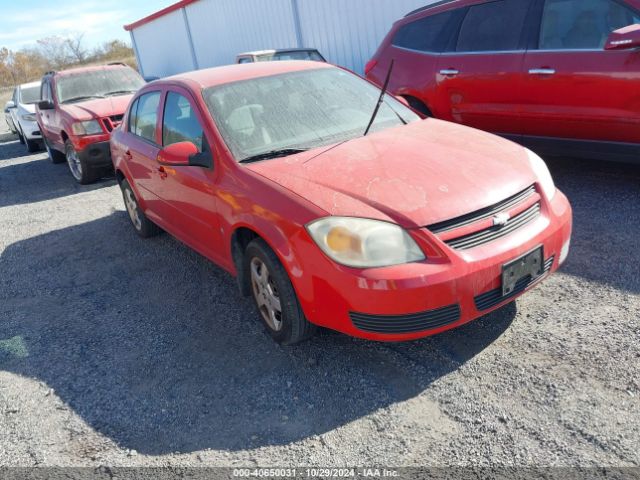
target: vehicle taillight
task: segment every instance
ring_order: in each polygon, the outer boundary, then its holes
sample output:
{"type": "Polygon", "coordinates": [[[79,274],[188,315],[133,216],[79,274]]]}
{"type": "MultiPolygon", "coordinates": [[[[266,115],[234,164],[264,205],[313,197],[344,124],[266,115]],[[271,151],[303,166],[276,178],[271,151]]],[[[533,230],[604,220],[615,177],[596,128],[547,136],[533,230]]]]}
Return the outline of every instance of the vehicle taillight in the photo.
{"type": "Polygon", "coordinates": [[[377,66],[378,62],[377,60],[371,60],[366,64],[365,69],[365,75],[369,75],[372,70],[377,66]]]}

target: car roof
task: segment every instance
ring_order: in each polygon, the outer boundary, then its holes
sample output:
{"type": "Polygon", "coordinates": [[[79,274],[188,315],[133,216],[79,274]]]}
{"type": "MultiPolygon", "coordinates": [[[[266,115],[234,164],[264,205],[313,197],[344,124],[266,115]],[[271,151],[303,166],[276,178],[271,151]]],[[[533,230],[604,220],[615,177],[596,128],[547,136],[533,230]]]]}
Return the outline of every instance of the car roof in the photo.
{"type": "Polygon", "coordinates": [[[302,52],[317,52],[317,48],[289,48],[285,49],[277,49],[263,50],[241,53],[237,56],[253,56],[270,55],[279,53],[302,52]]]}
{"type": "Polygon", "coordinates": [[[261,62],[241,65],[237,64],[200,70],[176,75],[152,82],[148,85],[157,85],[165,83],[181,84],[196,90],[256,78],[301,71],[314,70],[332,68],[338,68],[331,65],[318,62],[306,61],[284,61],[280,62],[261,62]]]}
{"type": "Polygon", "coordinates": [[[60,71],[52,72],[54,74],[58,76],[71,75],[88,72],[94,71],[127,68],[132,68],[124,64],[111,64],[107,65],[88,66],[73,68],[60,71]]]}
{"type": "Polygon", "coordinates": [[[22,89],[34,87],[38,87],[42,84],[41,83],[40,81],[36,81],[32,82],[19,85],[19,88],[22,89]]]}

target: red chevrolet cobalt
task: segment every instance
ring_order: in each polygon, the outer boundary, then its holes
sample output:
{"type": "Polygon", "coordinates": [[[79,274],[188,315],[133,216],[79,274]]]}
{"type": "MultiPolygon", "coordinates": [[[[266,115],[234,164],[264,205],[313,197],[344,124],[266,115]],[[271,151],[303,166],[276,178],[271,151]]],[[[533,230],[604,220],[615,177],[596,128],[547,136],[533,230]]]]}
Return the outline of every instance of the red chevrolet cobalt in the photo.
{"type": "Polygon", "coordinates": [[[150,83],[135,95],[121,126],[112,133],[111,145],[113,162],[132,224],[139,235],[146,238],[165,230],[236,276],[242,293],[253,297],[261,318],[272,337],[281,344],[294,344],[310,337],[318,325],[372,340],[403,341],[432,335],[465,324],[513,300],[559,268],[568,256],[572,226],[572,210],[565,196],[557,190],[545,163],[530,150],[490,134],[434,119],[423,119],[397,100],[356,75],[330,65],[308,62],[275,62],[217,68],[190,73],[150,83]]]}

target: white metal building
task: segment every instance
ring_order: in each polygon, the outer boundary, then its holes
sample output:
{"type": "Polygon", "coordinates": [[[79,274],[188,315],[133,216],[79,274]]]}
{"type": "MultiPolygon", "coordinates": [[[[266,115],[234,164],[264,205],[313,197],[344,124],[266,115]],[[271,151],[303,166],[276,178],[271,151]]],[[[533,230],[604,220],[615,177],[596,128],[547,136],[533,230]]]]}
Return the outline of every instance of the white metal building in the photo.
{"type": "Polygon", "coordinates": [[[124,28],[129,31],[142,74],[146,77],[161,77],[192,70],[234,63],[237,53],[256,50],[301,47],[315,47],[331,62],[362,74],[365,66],[394,22],[413,10],[436,0],[183,0],[124,28]]]}

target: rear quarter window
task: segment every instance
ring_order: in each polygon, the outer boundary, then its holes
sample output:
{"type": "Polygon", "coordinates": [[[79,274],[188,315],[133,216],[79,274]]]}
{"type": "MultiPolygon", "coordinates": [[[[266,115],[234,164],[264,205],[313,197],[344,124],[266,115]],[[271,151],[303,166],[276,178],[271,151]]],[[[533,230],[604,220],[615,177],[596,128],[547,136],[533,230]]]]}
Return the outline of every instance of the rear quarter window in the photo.
{"type": "Polygon", "coordinates": [[[426,17],[415,21],[401,27],[395,35],[392,44],[399,47],[424,52],[441,52],[445,50],[452,34],[456,32],[465,10],[458,9],[426,17]]]}

